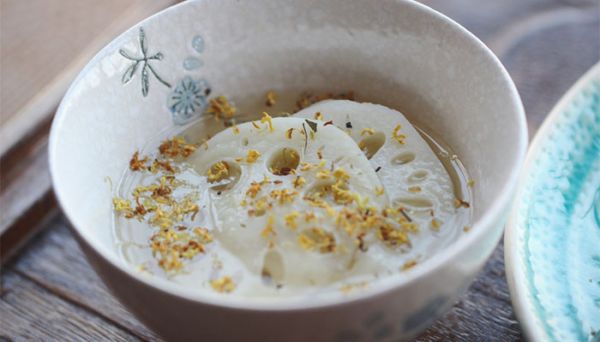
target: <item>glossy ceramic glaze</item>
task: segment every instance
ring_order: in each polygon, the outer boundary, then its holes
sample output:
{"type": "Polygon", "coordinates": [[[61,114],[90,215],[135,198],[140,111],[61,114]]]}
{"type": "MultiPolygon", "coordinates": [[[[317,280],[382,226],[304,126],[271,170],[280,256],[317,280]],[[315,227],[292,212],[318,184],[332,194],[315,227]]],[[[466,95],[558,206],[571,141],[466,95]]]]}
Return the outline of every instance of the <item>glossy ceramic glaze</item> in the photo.
{"type": "Polygon", "coordinates": [[[514,306],[529,338],[538,341],[600,341],[600,63],[583,77],[564,97],[552,111],[533,142],[520,183],[517,200],[511,214],[505,242],[507,272],[514,306]]]}
{"type": "Polygon", "coordinates": [[[113,293],[147,325],[169,340],[213,340],[318,341],[393,341],[410,338],[436,320],[468,286],[498,242],[503,230],[504,215],[513,193],[527,141],[523,109],[513,83],[495,56],[476,38],[453,21],[424,6],[411,1],[384,0],[375,2],[263,0],[259,1],[207,0],[181,3],[142,22],[111,42],[80,73],[62,102],[52,128],[50,142],[50,166],[56,194],[91,262],[113,293]],[[113,189],[106,179],[119,180],[132,153],[161,132],[195,120],[202,112],[208,86],[214,94],[225,94],[232,98],[254,96],[261,98],[267,90],[355,91],[370,101],[398,109],[421,127],[438,135],[453,147],[476,182],[474,189],[474,222],[469,232],[445,250],[407,272],[383,279],[381,283],[354,295],[309,301],[290,298],[235,299],[179,287],[166,280],[140,273],[118,257],[111,231],[113,189]]]}

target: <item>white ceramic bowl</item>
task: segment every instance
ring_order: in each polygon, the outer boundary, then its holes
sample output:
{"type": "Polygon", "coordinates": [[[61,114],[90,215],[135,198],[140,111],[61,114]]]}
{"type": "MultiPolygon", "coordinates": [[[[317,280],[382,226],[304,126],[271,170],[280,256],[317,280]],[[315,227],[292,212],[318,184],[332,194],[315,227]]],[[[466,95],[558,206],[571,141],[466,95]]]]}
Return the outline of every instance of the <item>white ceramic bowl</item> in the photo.
{"type": "MultiPolygon", "coordinates": [[[[448,18],[416,2],[399,0],[359,1],[206,0],[181,3],[134,26],[99,52],[77,77],[60,106],[52,127],[50,142],[50,164],[56,195],[92,265],[115,295],[145,323],[168,340],[212,340],[309,341],[399,340],[414,336],[441,315],[468,286],[498,242],[527,143],[525,118],[519,96],[504,67],[478,39],[448,18]],[[186,82],[202,89],[207,81],[215,94],[226,94],[233,98],[263,95],[267,89],[354,90],[364,99],[399,109],[420,126],[436,133],[453,147],[475,180],[473,228],[452,245],[408,272],[392,276],[347,299],[327,298],[312,302],[304,300],[275,298],[243,300],[180,288],[166,280],[142,274],[119,258],[112,238],[111,189],[104,179],[120,180],[131,154],[160,132],[193,118],[198,109],[170,97],[186,82]]],[[[197,103],[206,100],[198,94],[197,103]]]]}

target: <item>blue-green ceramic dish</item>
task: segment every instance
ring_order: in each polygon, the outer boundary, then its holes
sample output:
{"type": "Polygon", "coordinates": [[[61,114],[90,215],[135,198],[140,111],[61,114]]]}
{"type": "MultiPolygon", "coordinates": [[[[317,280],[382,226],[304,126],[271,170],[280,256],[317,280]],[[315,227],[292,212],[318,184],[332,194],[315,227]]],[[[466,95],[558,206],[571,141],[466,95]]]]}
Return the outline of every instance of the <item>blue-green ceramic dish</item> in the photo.
{"type": "Polygon", "coordinates": [[[514,308],[528,338],[534,341],[600,341],[600,62],[576,83],[551,112],[535,138],[527,157],[515,203],[509,219],[505,238],[507,274],[514,308]]]}

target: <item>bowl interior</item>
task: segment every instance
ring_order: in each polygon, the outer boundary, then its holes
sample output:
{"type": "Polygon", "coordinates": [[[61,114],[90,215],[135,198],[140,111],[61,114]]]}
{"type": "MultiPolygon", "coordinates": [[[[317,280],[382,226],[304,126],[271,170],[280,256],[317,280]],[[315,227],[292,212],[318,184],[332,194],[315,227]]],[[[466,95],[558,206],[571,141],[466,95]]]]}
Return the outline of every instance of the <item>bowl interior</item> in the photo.
{"type": "MultiPolygon", "coordinates": [[[[334,0],[324,3],[312,1],[245,1],[222,0],[190,2],[174,7],[141,23],[120,36],[98,54],[77,78],[62,103],[52,129],[50,149],[51,167],[55,189],[63,208],[82,237],[112,261],[119,264],[112,236],[111,178],[114,187],[126,169],[132,153],[164,130],[175,127],[168,99],[178,84],[187,77],[206,80],[215,94],[225,94],[231,98],[262,98],[267,90],[355,91],[363,99],[398,109],[421,127],[439,136],[454,149],[475,181],[474,194],[474,222],[479,221],[508,183],[520,162],[526,139],[522,109],[512,83],[501,65],[481,43],[458,25],[426,7],[407,1],[352,2],[334,0]]],[[[475,224],[474,229],[486,229],[475,224]]]]}

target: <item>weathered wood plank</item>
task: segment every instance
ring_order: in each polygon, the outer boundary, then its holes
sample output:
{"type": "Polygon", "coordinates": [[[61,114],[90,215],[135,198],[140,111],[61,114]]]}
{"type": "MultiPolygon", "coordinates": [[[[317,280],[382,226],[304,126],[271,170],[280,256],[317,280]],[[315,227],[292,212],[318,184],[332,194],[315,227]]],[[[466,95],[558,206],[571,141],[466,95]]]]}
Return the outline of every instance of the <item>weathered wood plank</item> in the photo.
{"type": "Polygon", "coordinates": [[[157,339],[156,335],[146,328],[111,295],[88,263],[68,228],[65,216],[59,215],[48,224],[45,232],[35,239],[23,252],[22,256],[10,267],[30,279],[42,285],[51,291],[105,318],[109,321],[127,328],[141,338],[151,340],[157,339]]]}
{"type": "Polygon", "coordinates": [[[12,254],[27,240],[28,236],[33,235],[47,217],[56,212],[54,195],[51,190],[51,182],[48,167],[48,161],[47,138],[43,138],[43,140],[20,154],[22,162],[12,168],[8,168],[3,164],[3,174],[0,178],[0,202],[2,206],[2,211],[0,217],[0,263],[5,263],[12,254]]]}
{"type": "Polygon", "coordinates": [[[3,274],[3,289],[0,299],[0,340],[25,341],[89,341],[93,340],[100,341],[134,341],[138,339],[125,331],[89,312],[67,302],[31,282],[10,271],[3,274]]]}
{"type": "Polygon", "coordinates": [[[502,341],[518,341],[522,340],[521,330],[512,310],[504,269],[504,254],[502,243],[496,249],[483,270],[464,296],[462,297],[445,317],[439,320],[420,336],[416,340],[425,342],[436,341],[485,341],[489,340],[502,341]]]}

